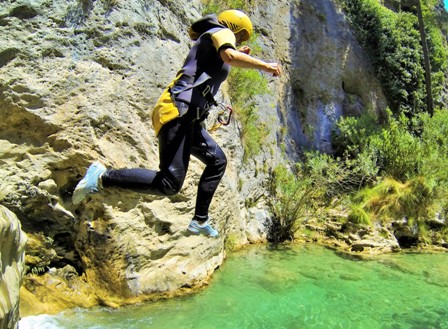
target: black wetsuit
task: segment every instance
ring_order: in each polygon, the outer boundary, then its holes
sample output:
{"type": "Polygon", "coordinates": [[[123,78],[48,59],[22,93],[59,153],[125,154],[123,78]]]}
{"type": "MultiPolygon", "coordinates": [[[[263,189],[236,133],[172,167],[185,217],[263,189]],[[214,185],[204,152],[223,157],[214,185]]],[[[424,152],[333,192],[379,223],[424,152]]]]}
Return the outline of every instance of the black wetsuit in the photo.
{"type": "Polygon", "coordinates": [[[227,77],[230,67],[224,63],[218,54],[223,47],[230,47],[235,48],[235,37],[231,31],[218,23],[215,16],[207,16],[192,25],[192,29],[200,35],[188,54],[181,71],[173,87],[168,89],[180,115],[164,124],[158,132],[160,165],[158,171],[143,169],[110,169],[103,175],[102,180],[103,187],[116,187],[125,188],[147,193],[170,196],[179,192],[185,179],[191,155],[195,156],[206,165],[199,182],[197,196],[195,212],[195,219],[204,220],[208,218],[209,206],[220,181],[226,169],[227,162],[226,155],[200,123],[206,118],[210,97],[205,97],[206,92],[216,95],[221,84],[227,77]],[[205,76],[210,77],[199,86],[192,88],[196,82],[205,76]]]}

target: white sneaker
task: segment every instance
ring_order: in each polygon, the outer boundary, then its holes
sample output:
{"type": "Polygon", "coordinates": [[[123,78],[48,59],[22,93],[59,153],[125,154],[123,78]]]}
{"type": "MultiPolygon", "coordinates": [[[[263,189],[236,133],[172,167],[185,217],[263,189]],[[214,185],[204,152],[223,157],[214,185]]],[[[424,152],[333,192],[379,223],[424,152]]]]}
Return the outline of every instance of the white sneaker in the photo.
{"type": "Polygon", "coordinates": [[[202,224],[199,224],[198,220],[192,219],[187,229],[190,232],[197,235],[201,234],[215,238],[217,238],[219,235],[218,231],[213,228],[209,223],[209,219],[202,224]]]}
{"type": "Polygon", "coordinates": [[[75,205],[79,204],[89,194],[98,192],[100,189],[100,178],[102,174],[106,171],[106,167],[97,161],[91,164],[82,180],[78,183],[74,191],[72,196],[72,200],[75,205]]]}

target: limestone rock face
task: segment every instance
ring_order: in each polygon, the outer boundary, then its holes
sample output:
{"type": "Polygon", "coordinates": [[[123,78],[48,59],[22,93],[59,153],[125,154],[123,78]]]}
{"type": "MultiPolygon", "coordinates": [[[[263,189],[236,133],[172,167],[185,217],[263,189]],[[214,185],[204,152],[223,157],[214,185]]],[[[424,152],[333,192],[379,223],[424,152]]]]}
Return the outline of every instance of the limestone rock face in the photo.
{"type": "Polygon", "coordinates": [[[333,2],[324,0],[276,1],[259,0],[251,13],[264,60],[282,63],[285,74],[279,79],[267,76],[271,93],[256,98],[260,124],[265,126],[268,138],[260,154],[244,163],[240,135],[241,127],[238,120],[212,134],[227,154],[228,168],[211,206],[211,217],[220,234],[218,240],[187,235],[186,228],[193,214],[197,184],[204,166],[193,158],[184,187],[179,194],[169,198],[111,189],[95,195],[77,207],[71,203],[71,192],[92,161],[99,160],[110,167],[138,167],[154,169],[158,168],[158,143],[151,126],[150,113],[163,88],[174,78],[192,44],[187,33],[189,25],[201,16],[203,4],[198,0],[139,0],[117,1],[7,0],[0,3],[0,202],[16,214],[30,238],[27,261],[31,272],[22,288],[22,315],[57,312],[63,307],[122,304],[148,296],[171,294],[203,285],[225,257],[225,246],[245,244],[265,239],[264,223],[269,217],[266,183],[272,168],[278,164],[298,159],[297,146],[308,145],[331,151],[329,136],[335,121],[342,114],[358,114],[367,110],[378,111],[385,107],[384,96],[361,49],[357,44],[342,14],[333,2]],[[52,295],[54,307],[46,307],[50,302],[44,295],[52,295]],[[85,298],[75,297],[81,292],[85,298]]]}
{"type": "Polygon", "coordinates": [[[0,205],[0,297],[0,328],[5,329],[17,328],[19,317],[19,289],[23,278],[25,265],[24,258],[25,245],[27,239],[26,235],[21,229],[20,222],[14,214],[6,208],[0,205]]]}
{"type": "MultiPolygon", "coordinates": [[[[375,77],[373,68],[364,52],[356,40],[352,31],[343,14],[334,1],[317,0],[307,1],[291,2],[288,14],[290,18],[288,39],[289,45],[287,53],[289,83],[285,85],[284,106],[282,121],[288,126],[289,148],[293,152],[297,146],[306,146],[319,149],[326,152],[331,152],[331,134],[336,121],[342,116],[357,116],[367,111],[377,113],[385,109],[387,105],[385,97],[380,84],[375,77]]],[[[281,39],[280,32],[277,38],[281,39]]]]}

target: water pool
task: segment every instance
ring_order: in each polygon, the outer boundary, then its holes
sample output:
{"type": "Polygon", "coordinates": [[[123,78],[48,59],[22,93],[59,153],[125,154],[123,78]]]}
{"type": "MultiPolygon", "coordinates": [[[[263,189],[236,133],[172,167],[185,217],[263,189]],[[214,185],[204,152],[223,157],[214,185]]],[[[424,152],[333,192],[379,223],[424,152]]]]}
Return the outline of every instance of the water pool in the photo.
{"type": "Polygon", "coordinates": [[[405,253],[377,256],[371,260],[362,260],[344,257],[330,250],[315,245],[301,245],[288,248],[272,249],[265,246],[255,246],[230,255],[223,266],[216,272],[209,287],[198,293],[188,296],[116,309],[72,310],[53,316],[43,315],[21,319],[19,329],[51,329],[55,328],[78,329],[128,329],[189,328],[194,329],[211,328],[274,328],[278,329],[305,328],[383,328],[398,329],[405,328],[426,329],[433,328],[448,329],[448,253],[425,254],[405,253]]]}

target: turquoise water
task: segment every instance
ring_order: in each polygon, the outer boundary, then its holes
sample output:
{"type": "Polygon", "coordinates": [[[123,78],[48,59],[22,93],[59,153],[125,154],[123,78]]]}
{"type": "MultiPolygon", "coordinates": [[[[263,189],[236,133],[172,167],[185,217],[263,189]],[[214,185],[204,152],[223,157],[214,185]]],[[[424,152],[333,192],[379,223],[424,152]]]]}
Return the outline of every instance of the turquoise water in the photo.
{"type": "Polygon", "coordinates": [[[265,246],[256,246],[229,256],[225,263],[215,274],[209,286],[201,292],[190,296],[113,310],[101,308],[92,311],[78,310],[66,312],[52,317],[48,316],[30,317],[21,320],[19,329],[50,329],[57,328],[98,329],[189,328],[194,329],[211,328],[273,328],[277,329],[304,328],[388,328],[392,329],[411,328],[419,329],[434,328],[448,329],[448,254],[396,254],[376,257],[368,261],[349,259],[324,248],[316,246],[297,246],[285,249],[270,250],[265,246]]]}

